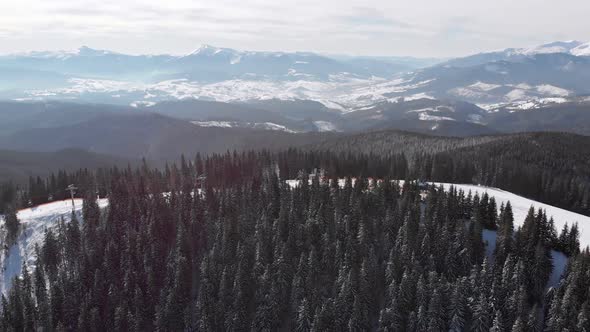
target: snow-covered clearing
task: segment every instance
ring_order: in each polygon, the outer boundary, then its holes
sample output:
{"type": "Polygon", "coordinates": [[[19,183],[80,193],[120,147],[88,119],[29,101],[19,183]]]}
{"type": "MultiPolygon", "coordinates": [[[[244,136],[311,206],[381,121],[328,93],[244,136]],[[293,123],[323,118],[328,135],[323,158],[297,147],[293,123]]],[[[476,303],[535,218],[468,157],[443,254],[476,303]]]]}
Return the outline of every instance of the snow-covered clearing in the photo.
{"type": "Polygon", "coordinates": [[[472,194],[478,193],[480,196],[487,192],[489,196],[495,198],[498,208],[502,203],[506,204],[510,200],[514,216],[514,222],[515,226],[522,226],[531,206],[538,210],[539,208],[545,210],[548,217],[553,217],[556,229],[559,233],[566,223],[571,226],[574,223],[578,223],[580,234],[580,243],[582,248],[590,245],[590,217],[539,202],[514,194],[510,192],[495,188],[475,185],[465,184],[433,183],[438,186],[442,185],[446,191],[452,186],[467,193],[471,191],[472,194]]]}
{"type": "MultiPolygon", "coordinates": [[[[23,261],[26,261],[29,271],[32,272],[35,265],[36,258],[34,254],[34,249],[36,244],[42,245],[45,229],[55,227],[62,217],[69,223],[71,217],[72,207],[71,200],[63,200],[25,209],[19,211],[17,216],[21,223],[21,231],[16,243],[12,246],[0,256],[0,291],[5,294],[10,287],[13,277],[19,275],[21,271],[23,261]]],[[[83,199],[74,199],[75,210],[78,220],[82,220],[81,212],[83,199]]],[[[99,207],[103,208],[108,205],[108,199],[98,199],[99,207]]],[[[2,224],[4,220],[2,217],[2,224]]]]}
{"type": "MultiPolygon", "coordinates": [[[[515,227],[522,226],[530,208],[534,207],[535,211],[542,208],[546,213],[548,218],[553,217],[556,229],[559,233],[566,223],[570,226],[575,223],[578,223],[580,234],[580,244],[582,248],[590,245],[590,217],[536,201],[497,188],[468,184],[458,184],[431,182],[429,183],[438,186],[442,186],[446,192],[453,186],[458,190],[462,190],[467,195],[470,191],[474,196],[476,192],[480,197],[487,192],[489,197],[494,197],[498,208],[503,202],[504,206],[509,200],[512,206],[515,227]]],[[[287,180],[286,182],[290,187],[295,187],[300,184],[300,180],[287,180]]],[[[345,180],[343,179],[339,179],[339,185],[343,187],[345,180]]],[[[403,186],[403,179],[398,183],[403,186]]]]}
{"type": "Polygon", "coordinates": [[[327,121],[315,121],[313,122],[319,132],[328,132],[337,131],[337,127],[331,122],[327,121]]]}

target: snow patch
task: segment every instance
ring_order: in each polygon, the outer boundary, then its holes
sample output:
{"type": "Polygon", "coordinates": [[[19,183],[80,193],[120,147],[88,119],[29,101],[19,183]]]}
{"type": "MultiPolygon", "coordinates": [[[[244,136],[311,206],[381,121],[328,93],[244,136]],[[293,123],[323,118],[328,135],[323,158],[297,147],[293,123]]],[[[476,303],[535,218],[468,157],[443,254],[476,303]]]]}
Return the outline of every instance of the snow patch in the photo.
{"type": "Polygon", "coordinates": [[[445,121],[443,120],[452,121],[456,121],[456,120],[450,117],[440,116],[436,116],[424,113],[420,113],[419,116],[419,120],[426,121],[445,121]]]}
{"type": "Polygon", "coordinates": [[[492,259],[493,259],[493,254],[495,250],[497,237],[497,231],[493,230],[484,229],[482,232],[482,236],[483,240],[486,245],[485,248],[487,258],[488,257],[492,259]]]}
{"type": "Polygon", "coordinates": [[[270,130],[287,132],[291,133],[295,133],[297,132],[289,129],[285,126],[269,122],[265,122],[263,123],[254,123],[252,126],[253,128],[258,129],[270,130]]]}
{"type": "MultiPolygon", "coordinates": [[[[35,266],[36,258],[34,255],[34,249],[36,244],[41,245],[43,241],[45,229],[54,228],[62,218],[67,222],[71,220],[72,204],[71,200],[63,200],[25,209],[19,211],[17,216],[21,223],[22,230],[17,239],[17,243],[10,247],[7,254],[1,256],[0,261],[1,270],[0,275],[0,292],[6,294],[10,287],[14,277],[20,275],[23,261],[27,263],[29,271],[32,272],[35,266]]],[[[82,222],[82,199],[74,199],[75,211],[78,220],[82,222]]],[[[108,204],[108,199],[99,199],[97,202],[100,208],[105,208],[108,204]]]]}
{"type": "Polygon", "coordinates": [[[536,87],[536,90],[540,93],[546,95],[564,97],[570,96],[570,92],[568,90],[558,87],[547,84],[543,84],[545,85],[540,85],[536,87]]]}
{"type": "Polygon", "coordinates": [[[157,102],[149,101],[135,101],[131,103],[130,102],[130,106],[135,108],[142,107],[151,107],[155,105],[156,103],[157,102]]]}
{"type": "Polygon", "coordinates": [[[521,100],[527,97],[526,92],[520,89],[515,89],[506,94],[505,99],[509,100],[507,101],[512,101],[521,100]]]}
{"type": "Polygon", "coordinates": [[[499,107],[505,107],[512,112],[519,110],[529,110],[538,109],[543,107],[547,105],[556,104],[566,103],[570,101],[566,98],[558,97],[551,98],[546,98],[534,99],[522,101],[515,102],[511,104],[504,104],[499,107]]]}
{"type": "Polygon", "coordinates": [[[239,56],[234,57],[230,60],[230,64],[233,65],[240,63],[242,58],[241,55],[239,56]]]}
{"type": "Polygon", "coordinates": [[[417,93],[419,94],[415,94],[407,96],[402,97],[404,101],[410,101],[422,99],[430,99],[432,100],[437,99],[425,93],[417,93]]]}
{"type": "Polygon", "coordinates": [[[467,120],[469,122],[477,124],[482,124],[483,116],[479,114],[469,114],[467,120]]]}
{"type": "Polygon", "coordinates": [[[472,194],[477,193],[480,197],[487,192],[489,196],[495,198],[498,208],[503,203],[505,204],[510,201],[513,211],[515,226],[522,226],[531,206],[538,210],[539,208],[545,210],[548,217],[553,217],[557,232],[561,231],[566,223],[571,226],[574,223],[578,223],[580,234],[580,243],[582,248],[590,245],[590,217],[529,199],[500,189],[482,186],[465,184],[437,183],[432,183],[438,186],[441,185],[448,191],[452,185],[458,190],[462,190],[467,194],[470,190],[472,194]]]}
{"type": "Polygon", "coordinates": [[[191,121],[191,123],[201,127],[212,127],[227,128],[231,128],[234,126],[234,122],[224,121],[191,121]]]}
{"type": "Polygon", "coordinates": [[[553,269],[548,282],[547,287],[554,287],[558,286],[562,276],[565,271],[567,265],[568,259],[566,255],[559,251],[551,250],[551,253],[553,265],[553,269]]]}
{"type": "Polygon", "coordinates": [[[571,54],[577,56],[590,56],[590,42],[588,42],[580,45],[570,51],[571,54]]]}
{"type": "Polygon", "coordinates": [[[318,131],[323,132],[330,132],[337,131],[337,129],[335,125],[331,122],[327,121],[315,121],[313,122],[316,127],[318,131]]]}
{"type": "Polygon", "coordinates": [[[484,83],[484,82],[479,81],[469,86],[468,87],[468,88],[477,90],[482,91],[490,91],[495,89],[501,87],[501,85],[495,84],[484,83]]]}

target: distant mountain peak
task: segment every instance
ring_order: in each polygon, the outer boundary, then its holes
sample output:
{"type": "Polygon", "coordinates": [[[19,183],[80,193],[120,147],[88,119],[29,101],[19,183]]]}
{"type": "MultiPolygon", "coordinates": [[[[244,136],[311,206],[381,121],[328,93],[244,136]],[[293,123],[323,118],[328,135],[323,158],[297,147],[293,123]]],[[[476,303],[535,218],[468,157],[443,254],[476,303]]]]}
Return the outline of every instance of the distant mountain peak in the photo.
{"type": "Polygon", "coordinates": [[[115,54],[117,53],[111,51],[94,49],[84,45],[74,52],[78,55],[85,56],[98,56],[110,54],[115,54]]]}
{"type": "Polygon", "coordinates": [[[590,42],[586,42],[588,43],[583,43],[572,49],[570,51],[571,54],[577,56],[590,56],[590,42]]]}
{"type": "Polygon", "coordinates": [[[544,44],[534,47],[529,48],[525,48],[507,49],[506,51],[511,54],[518,55],[527,55],[548,54],[563,53],[575,55],[573,50],[585,44],[583,42],[575,40],[570,40],[566,41],[557,41],[544,44]]]}
{"type": "Polygon", "coordinates": [[[198,48],[186,55],[188,56],[205,55],[209,56],[223,53],[234,53],[238,52],[232,49],[216,47],[208,44],[201,44],[198,48]]]}

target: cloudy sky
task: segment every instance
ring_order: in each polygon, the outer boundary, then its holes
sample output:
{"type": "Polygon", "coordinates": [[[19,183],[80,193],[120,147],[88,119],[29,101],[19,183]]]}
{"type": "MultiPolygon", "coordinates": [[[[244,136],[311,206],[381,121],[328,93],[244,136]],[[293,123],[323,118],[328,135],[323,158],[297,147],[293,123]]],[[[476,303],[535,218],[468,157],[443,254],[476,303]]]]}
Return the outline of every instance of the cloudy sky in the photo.
{"type": "Polygon", "coordinates": [[[573,39],[590,41],[590,0],[551,1],[529,0],[445,0],[363,0],[166,0],[5,0],[0,2],[0,54],[34,50],[76,49],[82,45],[135,54],[188,53],[203,43],[246,50],[259,50],[308,51],[360,55],[409,55],[427,57],[453,56],[509,47],[533,46],[548,41],[573,39]]]}

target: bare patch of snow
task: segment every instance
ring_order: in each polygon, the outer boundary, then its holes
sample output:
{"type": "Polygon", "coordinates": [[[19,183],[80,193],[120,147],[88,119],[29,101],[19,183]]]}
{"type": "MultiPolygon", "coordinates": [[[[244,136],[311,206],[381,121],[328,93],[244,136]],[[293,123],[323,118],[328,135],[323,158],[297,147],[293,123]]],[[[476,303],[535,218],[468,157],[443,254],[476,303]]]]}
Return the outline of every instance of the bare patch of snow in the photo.
{"type": "Polygon", "coordinates": [[[467,121],[469,122],[478,124],[482,124],[483,116],[479,114],[469,114],[468,117],[467,121]]]}
{"type": "Polygon", "coordinates": [[[545,95],[554,96],[566,97],[570,95],[570,92],[567,90],[562,88],[547,84],[543,84],[545,85],[540,85],[536,87],[536,90],[540,93],[545,95]]]}
{"type": "Polygon", "coordinates": [[[419,116],[419,120],[426,121],[445,121],[443,120],[452,121],[456,121],[456,120],[450,117],[440,116],[436,116],[424,113],[420,113],[419,116]]]}
{"type": "Polygon", "coordinates": [[[157,102],[149,101],[135,101],[130,104],[130,106],[135,108],[142,107],[150,107],[155,105],[156,103],[157,102]]]}
{"type": "Polygon", "coordinates": [[[469,86],[468,87],[468,88],[477,90],[482,91],[490,91],[495,89],[501,87],[501,85],[495,84],[484,83],[484,82],[479,81],[469,86]]]}
{"type": "Polygon", "coordinates": [[[228,128],[232,128],[234,125],[234,123],[229,121],[192,121],[191,123],[201,127],[211,127],[228,128]]]}
{"type": "Polygon", "coordinates": [[[410,110],[405,113],[418,113],[431,112],[435,112],[435,109],[433,108],[422,108],[420,109],[410,110]]]}
{"type": "Polygon", "coordinates": [[[545,210],[548,217],[553,217],[556,229],[560,231],[566,223],[571,226],[574,223],[578,223],[580,231],[580,243],[582,248],[590,245],[590,217],[529,199],[500,189],[482,186],[466,184],[434,183],[436,185],[442,185],[445,190],[449,190],[452,185],[457,189],[467,192],[471,191],[473,195],[477,192],[480,196],[487,192],[490,197],[494,197],[498,206],[503,203],[506,204],[509,200],[513,210],[515,226],[522,226],[530,208],[534,207],[537,211],[539,208],[545,210]]]}
{"type": "Polygon", "coordinates": [[[319,132],[330,132],[337,131],[337,129],[335,125],[331,122],[327,121],[315,121],[313,122],[319,132]]]}
{"type": "MultiPolygon", "coordinates": [[[[0,291],[5,294],[9,289],[14,277],[20,275],[23,262],[26,262],[30,272],[32,272],[36,263],[36,258],[34,255],[34,249],[36,244],[41,245],[44,238],[45,229],[54,228],[62,218],[68,223],[71,219],[72,205],[71,200],[63,200],[25,209],[19,211],[17,216],[21,223],[22,229],[17,239],[16,244],[10,247],[6,255],[2,255],[0,259],[1,270],[0,275],[0,291]]],[[[76,218],[82,222],[82,216],[81,212],[83,199],[74,199],[76,218]]],[[[99,199],[97,202],[102,209],[108,205],[108,199],[99,199]]]]}
{"type": "Polygon", "coordinates": [[[429,99],[434,100],[435,98],[431,96],[426,93],[417,93],[419,94],[415,94],[407,96],[402,97],[404,101],[409,101],[423,99],[429,99]]]}
{"type": "Polygon", "coordinates": [[[505,99],[507,99],[509,101],[513,101],[525,99],[527,95],[526,96],[526,92],[520,89],[515,89],[506,94],[505,99]]]}
{"type": "Polygon", "coordinates": [[[287,132],[292,133],[293,133],[297,132],[289,129],[285,126],[269,122],[265,122],[263,123],[254,123],[252,126],[253,128],[258,129],[270,130],[287,132]]]}
{"type": "Polygon", "coordinates": [[[570,51],[571,54],[577,56],[590,56],[590,42],[588,42],[580,45],[570,51]]]}
{"type": "Polygon", "coordinates": [[[449,93],[459,97],[474,99],[482,99],[486,98],[490,96],[489,94],[481,91],[475,91],[471,89],[465,88],[455,88],[450,90],[449,89],[449,93]]]}

